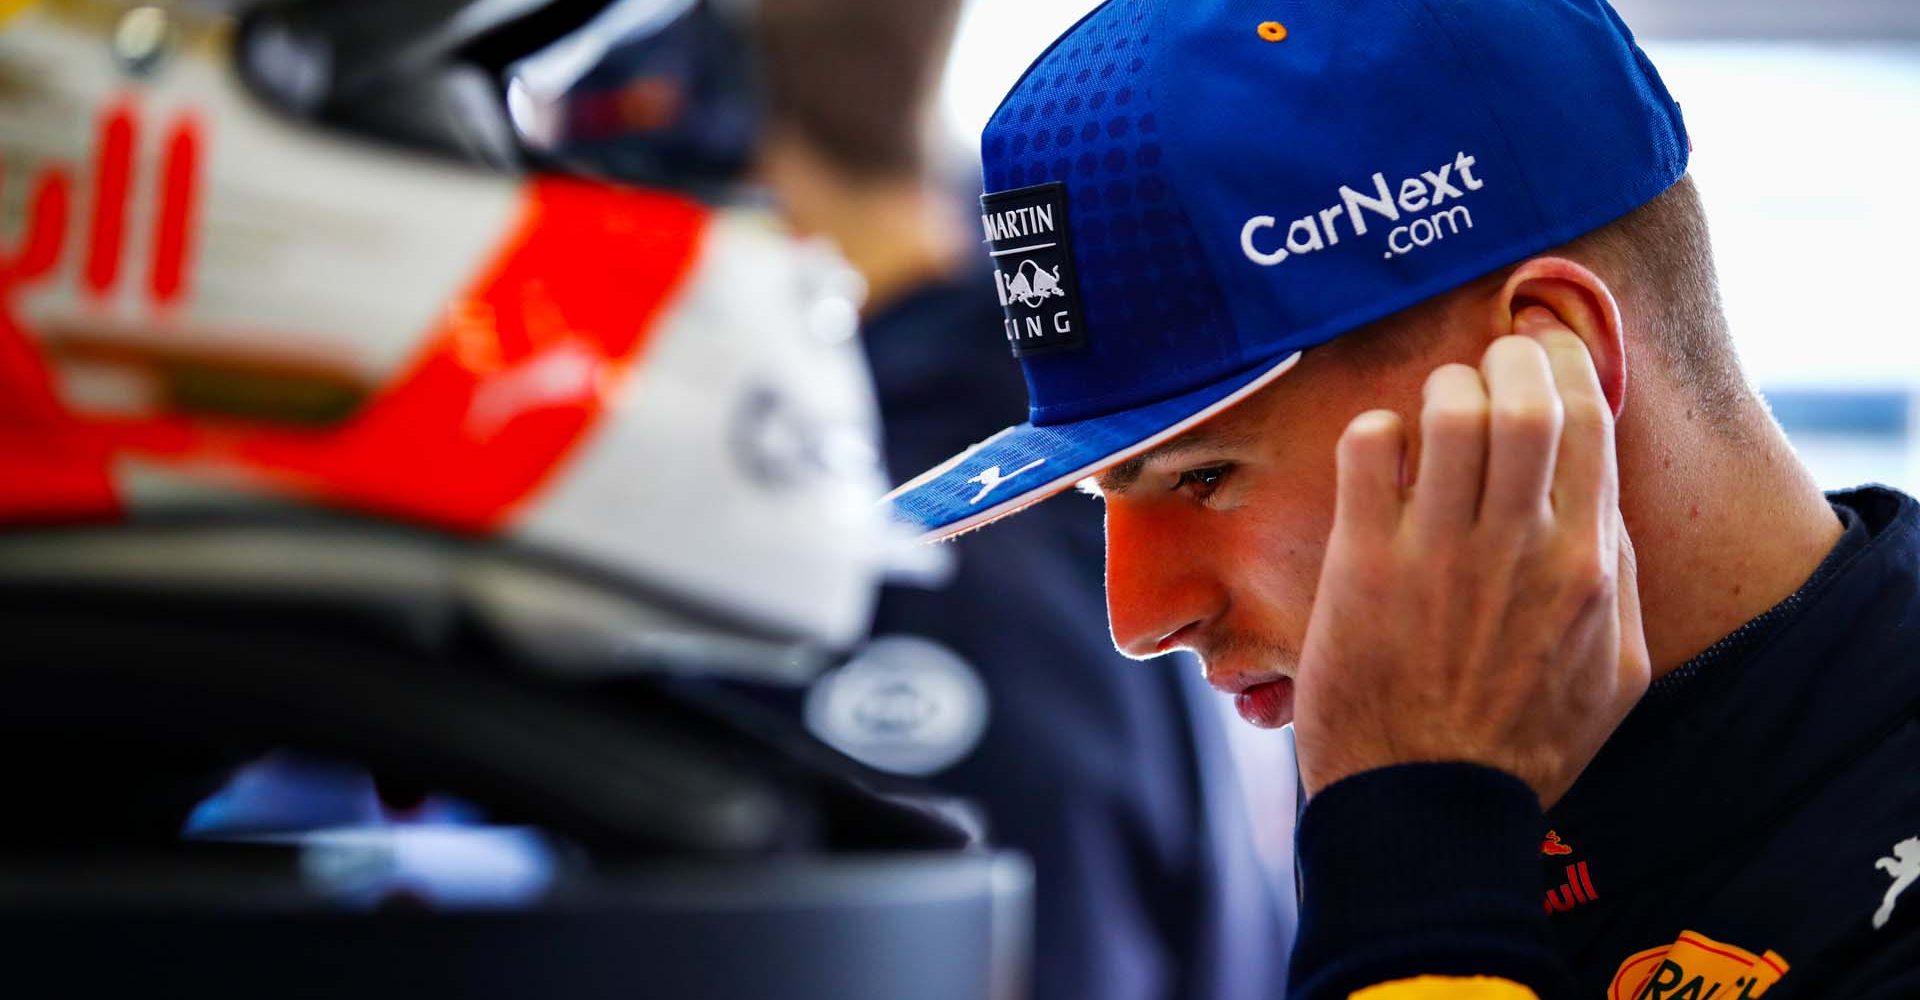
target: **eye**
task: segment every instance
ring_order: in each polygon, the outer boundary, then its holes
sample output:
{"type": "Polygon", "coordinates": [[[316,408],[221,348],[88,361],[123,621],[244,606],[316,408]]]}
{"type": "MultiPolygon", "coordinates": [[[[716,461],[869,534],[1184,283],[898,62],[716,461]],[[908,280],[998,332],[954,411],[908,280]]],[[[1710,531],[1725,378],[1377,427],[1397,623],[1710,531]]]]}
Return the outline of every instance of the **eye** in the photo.
{"type": "Polygon", "coordinates": [[[1186,492],[1201,503],[1210,499],[1233,471],[1232,465],[1219,465],[1192,470],[1182,473],[1175,485],[1176,490],[1186,492]]]}

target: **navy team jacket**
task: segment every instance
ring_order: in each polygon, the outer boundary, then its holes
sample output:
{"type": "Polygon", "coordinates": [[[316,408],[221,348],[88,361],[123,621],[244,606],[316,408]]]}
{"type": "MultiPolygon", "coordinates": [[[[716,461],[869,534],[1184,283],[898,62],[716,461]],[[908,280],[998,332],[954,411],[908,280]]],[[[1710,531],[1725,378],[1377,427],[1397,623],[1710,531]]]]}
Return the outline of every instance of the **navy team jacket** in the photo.
{"type": "Polygon", "coordinates": [[[1304,894],[1291,997],[1378,1000],[1576,998],[1616,1000],[1890,1000],[1920,997],[1920,504],[1891,490],[1867,489],[1831,497],[1848,530],[1803,589],[1673,674],[1659,679],[1566,798],[1545,814],[1525,785],[1496,771],[1464,765],[1421,765],[1373,771],[1334,785],[1309,803],[1298,835],[1304,894]]]}

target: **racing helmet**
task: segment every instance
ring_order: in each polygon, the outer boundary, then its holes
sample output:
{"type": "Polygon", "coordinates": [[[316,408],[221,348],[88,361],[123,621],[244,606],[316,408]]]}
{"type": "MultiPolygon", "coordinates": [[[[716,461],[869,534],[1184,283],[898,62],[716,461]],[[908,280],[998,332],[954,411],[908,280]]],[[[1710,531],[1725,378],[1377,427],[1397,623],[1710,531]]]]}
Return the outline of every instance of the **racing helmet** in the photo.
{"type": "MultiPolygon", "coordinates": [[[[80,525],[366,522],[457,538],[548,572],[544,587],[474,587],[556,657],[585,643],[642,643],[641,655],[672,659],[702,636],[746,637],[779,649],[845,647],[865,632],[877,586],[900,544],[881,511],[876,408],[855,335],[859,281],[828,251],[794,241],[755,208],[721,197],[748,163],[758,112],[740,43],[749,9],[717,0],[288,0],[252,2],[0,1],[0,532],[80,525]]],[[[788,655],[726,657],[728,670],[807,676],[813,660],[788,655]]],[[[302,571],[263,548],[246,556],[282,577],[302,571]]]]}

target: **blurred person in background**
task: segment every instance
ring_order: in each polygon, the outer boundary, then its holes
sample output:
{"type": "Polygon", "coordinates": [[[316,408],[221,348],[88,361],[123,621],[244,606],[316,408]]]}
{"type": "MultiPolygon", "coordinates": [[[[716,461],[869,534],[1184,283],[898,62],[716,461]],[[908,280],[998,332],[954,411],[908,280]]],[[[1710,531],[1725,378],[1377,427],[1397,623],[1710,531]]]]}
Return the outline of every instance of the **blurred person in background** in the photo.
{"type": "MultiPolygon", "coordinates": [[[[807,707],[808,720],[825,740],[884,770],[926,776],[938,789],[984,804],[991,839],[1029,852],[1037,868],[1036,995],[1042,1000],[1275,997],[1281,992],[1291,923],[1274,882],[1257,859],[1221,724],[1195,671],[1142,670],[1113,651],[1102,606],[1100,509],[1081,497],[1048,502],[1011,527],[952,545],[952,579],[930,589],[896,586],[882,593],[873,652],[814,689],[807,707]]],[[[797,228],[834,242],[866,280],[865,343],[880,397],[889,468],[915,471],[989,436],[1023,411],[1025,384],[1005,355],[991,272],[980,263],[978,225],[929,155],[929,108],[950,42],[960,1],[783,0],[762,6],[762,33],[771,105],[762,173],[797,228]]]]}

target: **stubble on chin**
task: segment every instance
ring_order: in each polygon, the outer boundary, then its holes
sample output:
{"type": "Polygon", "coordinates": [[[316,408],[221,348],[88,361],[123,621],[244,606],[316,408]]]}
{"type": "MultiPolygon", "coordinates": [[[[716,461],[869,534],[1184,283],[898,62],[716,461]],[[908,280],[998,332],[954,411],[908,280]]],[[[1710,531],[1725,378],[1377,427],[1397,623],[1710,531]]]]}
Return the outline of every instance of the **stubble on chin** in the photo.
{"type": "Polygon", "coordinates": [[[1243,633],[1232,633],[1212,639],[1202,648],[1196,651],[1210,680],[1218,676],[1278,673],[1290,677],[1296,676],[1300,653],[1295,645],[1270,638],[1243,633]]]}

